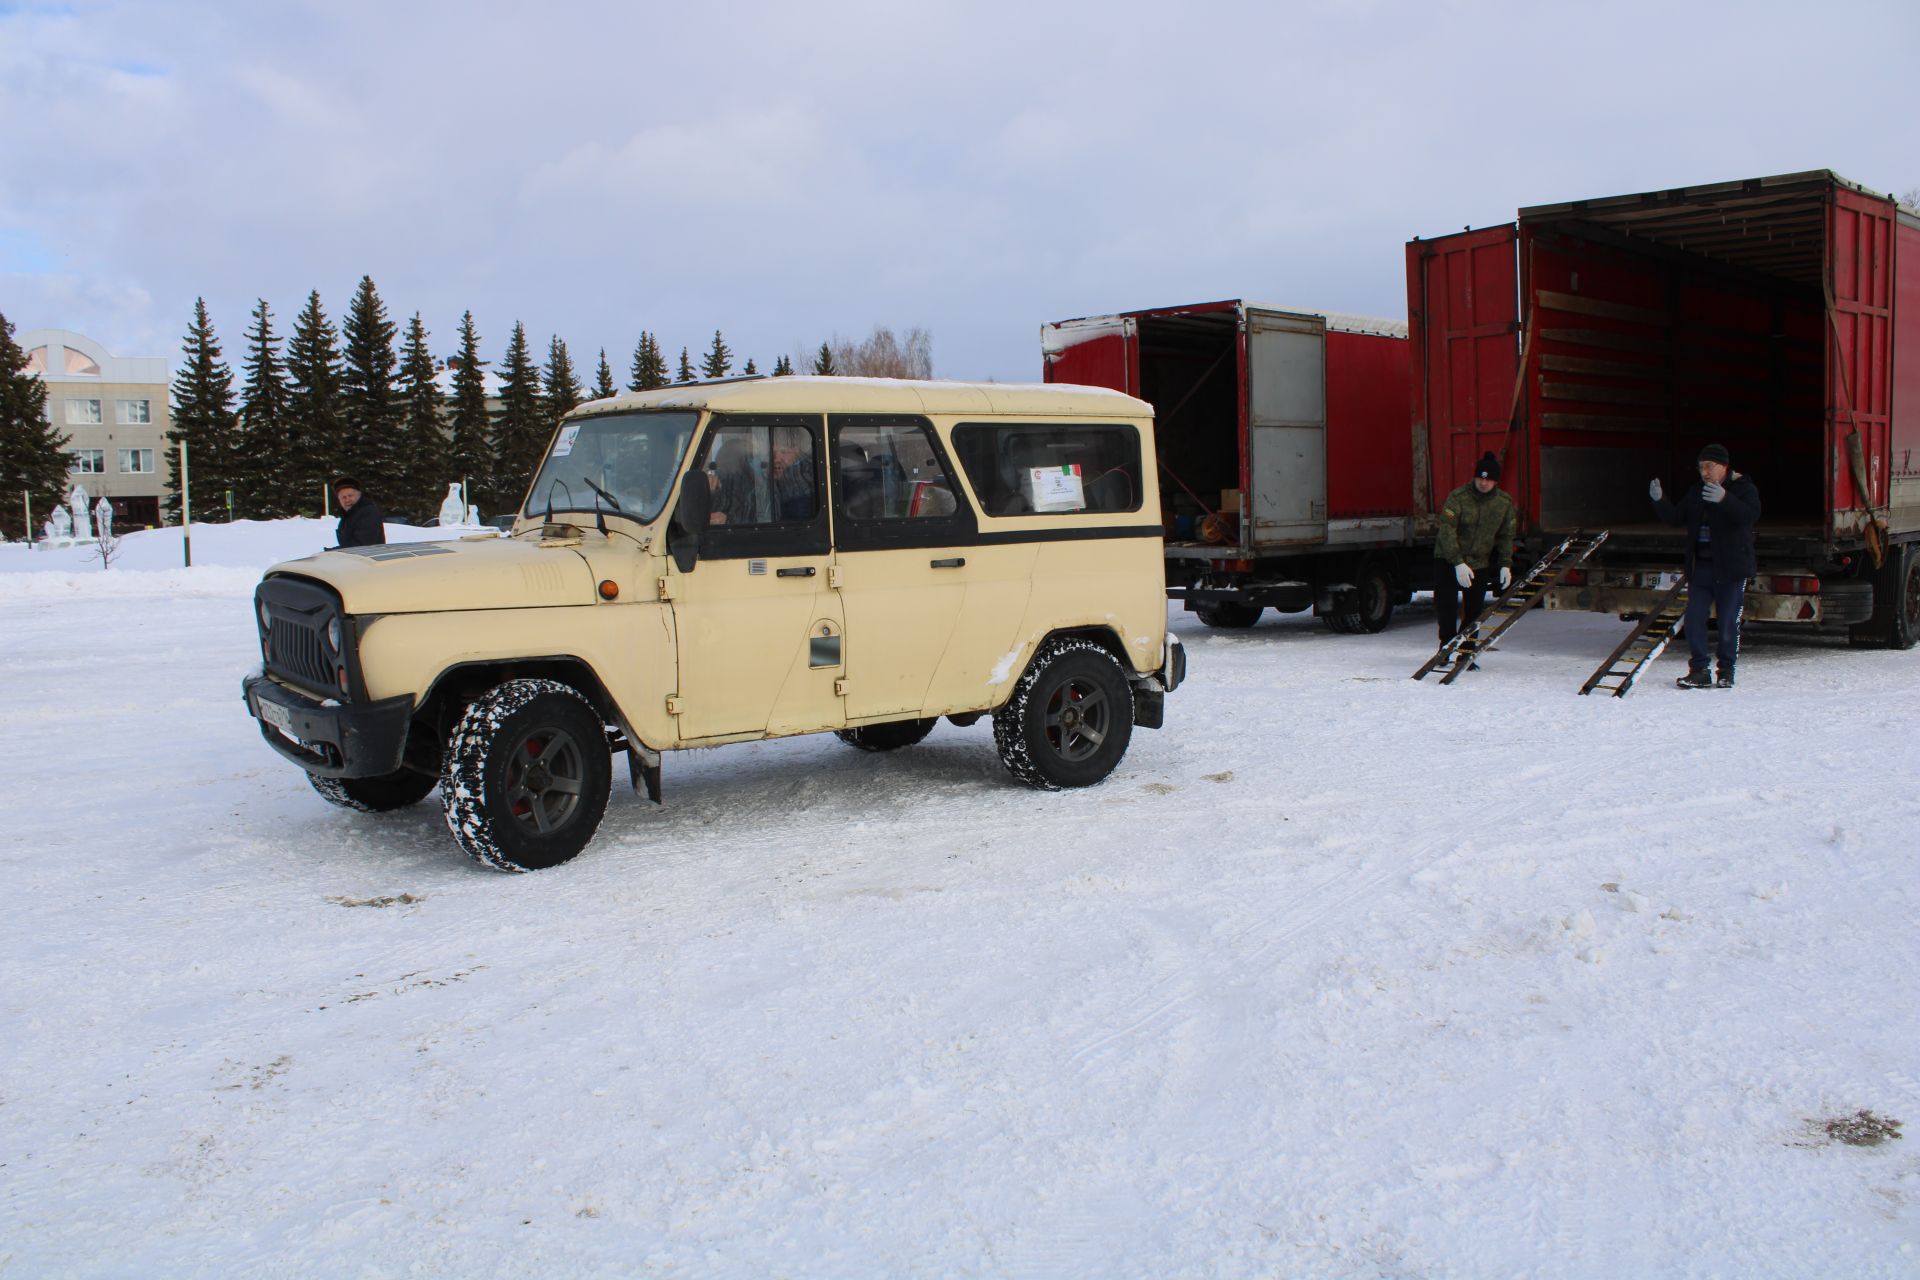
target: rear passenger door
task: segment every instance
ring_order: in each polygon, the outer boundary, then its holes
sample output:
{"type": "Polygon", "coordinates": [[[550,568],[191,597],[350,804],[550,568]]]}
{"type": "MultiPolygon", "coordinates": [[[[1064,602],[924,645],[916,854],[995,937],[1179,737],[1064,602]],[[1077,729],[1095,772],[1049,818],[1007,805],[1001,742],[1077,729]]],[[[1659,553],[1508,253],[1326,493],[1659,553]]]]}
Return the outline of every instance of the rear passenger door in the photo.
{"type": "Polygon", "coordinates": [[[929,421],[919,416],[850,414],[829,416],[836,578],[845,619],[845,713],[850,723],[877,717],[911,718],[920,715],[964,602],[967,557],[978,527],[975,514],[953,478],[953,469],[929,421]]]}

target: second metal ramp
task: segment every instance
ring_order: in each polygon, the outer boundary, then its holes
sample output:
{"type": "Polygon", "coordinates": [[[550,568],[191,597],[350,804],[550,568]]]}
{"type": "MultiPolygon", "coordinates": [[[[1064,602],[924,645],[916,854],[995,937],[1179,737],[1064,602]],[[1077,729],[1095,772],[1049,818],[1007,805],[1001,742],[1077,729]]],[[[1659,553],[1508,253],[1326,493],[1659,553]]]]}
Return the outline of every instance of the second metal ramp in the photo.
{"type": "Polygon", "coordinates": [[[1518,579],[1486,609],[1473,627],[1448,640],[1413,676],[1417,681],[1444,665],[1448,666],[1439,683],[1448,684],[1474,665],[1477,657],[1545,596],[1545,592],[1562,581],[1568,573],[1586,561],[1608,538],[1607,530],[1589,534],[1577,530],[1548,552],[1524,578],[1518,579]]]}
{"type": "Polygon", "coordinates": [[[1687,583],[1683,577],[1664,593],[1631,633],[1592,674],[1579,691],[1583,696],[1598,690],[1619,698],[1625,696],[1644,669],[1660,656],[1674,637],[1680,633],[1688,599],[1687,583]]]}

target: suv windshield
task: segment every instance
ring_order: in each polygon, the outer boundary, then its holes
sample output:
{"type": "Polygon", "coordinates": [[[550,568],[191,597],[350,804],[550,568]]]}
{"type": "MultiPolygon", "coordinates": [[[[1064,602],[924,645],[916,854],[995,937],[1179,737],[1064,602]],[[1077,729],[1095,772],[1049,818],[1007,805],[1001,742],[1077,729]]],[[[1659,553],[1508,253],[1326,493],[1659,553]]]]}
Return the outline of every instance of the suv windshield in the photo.
{"type": "Polygon", "coordinates": [[[609,414],[571,421],[561,426],[527,496],[525,510],[528,515],[541,515],[550,510],[580,512],[613,511],[650,523],[662,509],[699,418],[692,410],[609,414]],[[596,496],[595,485],[607,496],[596,496]]]}

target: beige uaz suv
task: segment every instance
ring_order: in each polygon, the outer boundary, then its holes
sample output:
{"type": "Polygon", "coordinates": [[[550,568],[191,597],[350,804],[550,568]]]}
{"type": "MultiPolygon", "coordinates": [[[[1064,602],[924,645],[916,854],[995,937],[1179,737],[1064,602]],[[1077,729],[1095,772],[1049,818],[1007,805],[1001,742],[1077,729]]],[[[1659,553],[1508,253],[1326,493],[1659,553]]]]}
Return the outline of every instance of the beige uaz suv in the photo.
{"type": "Polygon", "coordinates": [[[788,377],[684,385],[591,402],[560,422],[511,535],[330,550],[271,568],[255,593],[263,666],[243,687],[267,744],[301,767],[324,798],[370,812],[419,802],[437,785],[454,840],[480,863],[507,870],[541,869],[570,859],[590,841],[608,801],[613,753],[625,752],[633,785],[659,801],[663,752],[826,730],[868,752],[918,743],[942,715],[963,726],[990,714],[999,755],[1019,782],[1047,789],[1097,784],[1120,761],[1135,726],[1160,727],[1165,697],[1184,677],[1184,652],[1167,630],[1151,406],[1115,392],[1073,387],[788,377]]]}

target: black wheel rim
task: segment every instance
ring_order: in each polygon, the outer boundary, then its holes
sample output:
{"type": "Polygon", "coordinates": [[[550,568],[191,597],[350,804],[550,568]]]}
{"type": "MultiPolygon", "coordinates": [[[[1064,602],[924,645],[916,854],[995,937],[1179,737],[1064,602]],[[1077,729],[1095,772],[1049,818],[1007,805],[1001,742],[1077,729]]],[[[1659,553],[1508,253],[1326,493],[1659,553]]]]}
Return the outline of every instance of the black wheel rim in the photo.
{"type": "Polygon", "coordinates": [[[1112,704],[1105,691],[1090,679],[1071,678],[1056,688],[1047,702],[1043,725],[1046,741],[1058,759],[1069,764],[1088,760],[1101,748],[1109,732],[1112,704]]]}
{"type": "Polygon", "coordinates": [[[510,812],[523,831],[546,836],[565,826],[579,809],[584,781],[584,755],[575,739],[563,730],[544,728],[526,734],[511,753],[506,767],[505,798],[510,812]]]}
{"type": "Polygon", "coordinates": [[[1908,571],[1904,594],[1904,611],[1909,634],[1920,633],[1920,556],[1916,556],[1912,561],[1908,571]]]}

